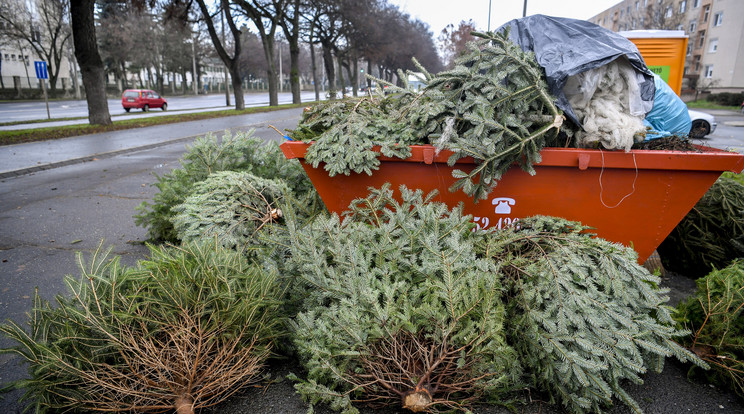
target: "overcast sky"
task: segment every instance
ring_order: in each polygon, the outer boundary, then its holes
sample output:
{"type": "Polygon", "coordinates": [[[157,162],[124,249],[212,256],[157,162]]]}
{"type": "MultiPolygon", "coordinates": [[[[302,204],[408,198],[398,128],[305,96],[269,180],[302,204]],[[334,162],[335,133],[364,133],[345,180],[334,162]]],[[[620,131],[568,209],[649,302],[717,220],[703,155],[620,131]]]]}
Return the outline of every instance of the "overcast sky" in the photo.
{"type": "MultiPolygon", "coordinates": [[[[491,4],[490,21],[490,26],[492,30],[513,19],[522,17],[524,0],[388,0],[390,4],[395,4],[404,12],[430,25],[430,29],[436,38],[444,27],[451,23],[457,26],[460,21],[472,19],[476,24],[476,28],[480,30],[487,30],[489,21],[489,3],[491,4]]],[[[622,2],[619,0],[527,0],[527,15],[541,14],[585,20],[612,6],[622,2]]]]}

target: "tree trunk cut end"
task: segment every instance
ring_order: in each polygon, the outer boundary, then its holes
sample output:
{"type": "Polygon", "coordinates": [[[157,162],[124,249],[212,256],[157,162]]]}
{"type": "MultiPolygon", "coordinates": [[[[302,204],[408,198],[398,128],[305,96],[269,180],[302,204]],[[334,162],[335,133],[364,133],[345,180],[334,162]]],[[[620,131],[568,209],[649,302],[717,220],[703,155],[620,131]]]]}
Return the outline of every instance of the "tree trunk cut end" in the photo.
{"type": "Polygon", "coordinates": [[[188,395],[182,395],[177,398],[175,402],[175,406],[177,414],[194,414],[194,403],[192,398],[188,395]]]}
{"type": "Polygon", "coordinates": [[[429,406],[432,402],[432,397],[428,390],[424,388],[418,388],[406,394],[403,398],[403,408],[409,410],[413,412],[425,412],[429,406]]]}

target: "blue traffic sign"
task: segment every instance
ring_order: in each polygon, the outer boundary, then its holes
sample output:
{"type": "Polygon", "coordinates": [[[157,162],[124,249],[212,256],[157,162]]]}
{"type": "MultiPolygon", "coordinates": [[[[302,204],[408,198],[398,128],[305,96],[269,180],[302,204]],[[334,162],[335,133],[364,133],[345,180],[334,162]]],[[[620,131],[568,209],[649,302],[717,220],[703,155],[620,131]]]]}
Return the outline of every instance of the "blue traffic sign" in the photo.
{"type": "Polygon", "coordinates": [[[48,79],[47,63],[44,61],[35,61],[35,67],[37,79],[48,79]]]}

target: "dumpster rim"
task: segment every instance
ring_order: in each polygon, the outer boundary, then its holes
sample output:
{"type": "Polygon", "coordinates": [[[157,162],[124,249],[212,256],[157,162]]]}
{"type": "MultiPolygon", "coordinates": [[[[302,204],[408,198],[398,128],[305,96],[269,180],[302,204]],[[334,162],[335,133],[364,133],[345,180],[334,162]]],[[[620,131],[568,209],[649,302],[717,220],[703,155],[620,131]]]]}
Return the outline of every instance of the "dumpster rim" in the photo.
{"type": "MultiPolygon", "coordinates": [[[[728,171],[739,173],[744,169],[744,154],[737,153],[700,145],[693,145],[701,152],[662,150],[631,150],[627,152],[610,150],[546,147],[542,149],[540,153],[542,160],[534,165],[544,167],[574,167],[582,169],[597,168],[686,170],[703,171],[728,171]]],[[[433,145],[410,145],[412,155],[405,159],[385,156],[381,154],[378,159],[385,162],[446,163],[453,152],[449,150],[438,151],[433,145]]],[[[287,159],[304,159],[307,151],[312,143],[297,141],[285,141],[280,147],[287,159]]],[[[457,160],[456,164],[476,164],[471,156],[457,160]]],[[[372,150],[379,152],[381,147],[375,146],[372,150]]]]}

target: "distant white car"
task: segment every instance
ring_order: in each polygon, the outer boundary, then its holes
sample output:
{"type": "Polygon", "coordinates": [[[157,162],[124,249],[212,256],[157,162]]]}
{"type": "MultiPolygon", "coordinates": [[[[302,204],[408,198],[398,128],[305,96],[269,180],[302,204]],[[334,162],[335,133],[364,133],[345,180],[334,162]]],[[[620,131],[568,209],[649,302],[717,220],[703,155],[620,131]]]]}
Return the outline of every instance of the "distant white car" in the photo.
{"type": "Polygon", "coordinates": [[[692,138],[702,138],[715,131],[717,125],[715,117],[706,113],[693,110],[688,110],[692,122],[692,126],[689,135],[692,138]]]}

